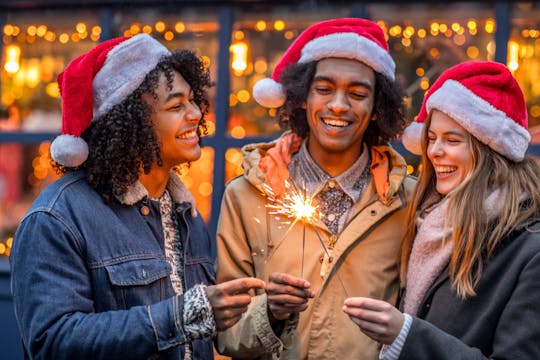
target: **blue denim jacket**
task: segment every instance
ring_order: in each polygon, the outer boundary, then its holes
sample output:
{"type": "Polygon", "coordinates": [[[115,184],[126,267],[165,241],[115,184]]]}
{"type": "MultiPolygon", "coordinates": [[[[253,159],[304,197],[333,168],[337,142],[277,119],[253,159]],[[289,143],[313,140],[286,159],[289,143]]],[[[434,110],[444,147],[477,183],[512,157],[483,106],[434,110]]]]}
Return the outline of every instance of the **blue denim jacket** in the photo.
{"type": "MultiPolygon", "coordinates": [[[[184,298],[174,294],[169,275],[171,268],[164,255],[164,242],[158,205],[146,198],[132,205],[115,203],[107,205],[86,181],[83,171],[64,176],[44,190],[32,205],[17,230],[10,258],[14,304],[27,358],[68,359],[183,359],[184,343],[191,341],[184,332],[183,317],[184,298]]],[[[179,228],[185,251],[185,281],[187,290],[197,284],[215,284],[215,246],[200,215],[193,217],[190,202],[175,203],[179,228]]],[[[214,359],[211,340],[193,340],[194,359],[214,359]]]]}

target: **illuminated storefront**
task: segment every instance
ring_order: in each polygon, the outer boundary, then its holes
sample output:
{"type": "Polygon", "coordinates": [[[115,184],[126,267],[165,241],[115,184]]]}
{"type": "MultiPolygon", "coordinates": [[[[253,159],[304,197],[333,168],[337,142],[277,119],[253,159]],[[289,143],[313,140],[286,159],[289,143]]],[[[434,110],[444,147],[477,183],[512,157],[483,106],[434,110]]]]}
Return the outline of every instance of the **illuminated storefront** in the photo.
{"type": "MultiPolygon", "coordinates": [[[[277,60],[295,37],[307,26],[319,20],[336,17],[365,17],[376,21],[385,29],[397,67],[397,76],[407,91],[410,117],[418,110],[423,95],[433,81],[445,68],[464,60],[494,60],[506,63],[518,79],[526,95],[531,128],[540,127],[540,2],[410,2],[403,4],[357,1],[302,1],[294,2],[272,1],[132,1],[133,6],[126,6],[126,1],[42,1],[24,1],[24,7],[17,1],[5,1],[0,5],[1,55],[0,83],[1,99],[0,140],[0,262],[6,261],[17,224],[31,202],[43,187],[55,179],[48,155],[49,143],[60,130],[60,100],[55,77],[73,57],[91,48],[98,42],[112,37],[143,32],[151,34],[171,49],[182,47],[193,49],[204,58],[217,85],[212,89],[211,132],[204,142],[203,156],[188,169],[179,169],[186,184],[195,196],[200,210],[214,232],[221,195],[225,182],[242,173],[240,147],[246,143],[274,138],[280,131],[272,120],[276,112],[258,106],[251,98],[252,85],[259,79],[269,75],[277,60]]],[[[411,162],[410,172],[414,172],[415,160],[397,144],[411,162]]],[[[530,151],[539,154],[538,146],[533,146],[530,151]]]]}

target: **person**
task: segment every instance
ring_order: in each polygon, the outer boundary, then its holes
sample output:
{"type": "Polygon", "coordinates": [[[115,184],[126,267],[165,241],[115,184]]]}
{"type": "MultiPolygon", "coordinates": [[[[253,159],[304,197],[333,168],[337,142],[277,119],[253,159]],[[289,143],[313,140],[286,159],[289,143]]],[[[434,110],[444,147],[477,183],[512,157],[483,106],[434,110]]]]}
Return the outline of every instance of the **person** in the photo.
{"type": "Polygon", "coordinates": [[[404,226],[407,192],[415,183],[407,174],[405,161],[389,144],[405,127],[402,90],[395,80],[395,65],[389,53],[382,29],[371,21],[354,18],[340,18],[320,22],[308,27],[291,45],[275,68],[271,79],[264,79],[255,86],[252,93],[258,102],[268,107],[278,107],[279,121],[286,131],[276,142],[244,146],[244,175],[232,180],[227,186],[223,197],[217,234],[218,250],[218,283],[252,275],[266,281],[265,294],[260,290],[239,323],[227,331],[218,335],[217,351],[236,358],[271,358],[279,355],[281,359],[336,359],[344,356],[357,359],[375,359],[378,353],[378,344],[362,334],[340,310],[347,295],[371,296],[391,302],[396,301],[399,286],[397,265],[404,226]],[[283,210],[296,193],[316,209],[311,217],[298,222],[283,210]]]}
{"type": "Polygon", "coordinates": [[[171,52],[148,34],[140,34],[132,37],[108,40],[73,60],[57,78],[62,96],[62,134],[51,143],[51,155],[63,176],[44,190],[28,210],[16,233],[10,258],[12,293],[26,358],[77,359],[127,358],[132,359],[213,359],[212,337],[238,320],[250,301],[249,289],[265,287],[260,279],[243,279],[215,285],[215,243],[210,236],[190,194],[174,170],[176,165],[197,160],[201,155],[200,138],[208,105],[207,90],[211,83],[208,70],[193,52],[186,50],[171,52]]]}
{"type": "Polygon", "coordinates": [[[444,71],[427,93],[417,120],[404,134],[405,145],[414,152],[422,152],[422,169],[408,215],[409,230],[404,241],[402,271],[406,286],[400,312],[392,305],[376,299],[353,297],[346,300],[343,309],[365,334],[385,345],[381,359],[540,359],[540,329],[537,325],[540,321],[540,287],[537,280],[540,275],[540,166],[526,153],[529,141],[527,110],[522,91],[510,72],[504,65],[494,62],[465,62],[444,71]]]}

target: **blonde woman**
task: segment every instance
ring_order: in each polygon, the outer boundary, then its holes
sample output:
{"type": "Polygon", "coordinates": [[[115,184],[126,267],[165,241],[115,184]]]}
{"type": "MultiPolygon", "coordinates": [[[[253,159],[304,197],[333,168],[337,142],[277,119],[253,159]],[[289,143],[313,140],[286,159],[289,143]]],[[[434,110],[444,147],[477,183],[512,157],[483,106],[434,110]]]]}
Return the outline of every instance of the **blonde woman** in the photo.
{"type": "Polygon", "coordinates": [[[525,101],[519,85],[505,66],[494,62],[466,62],[453,67],[444,72],[428,92],[417,120],[404,134],[404,144],[411,151],[422,154],[422,170],[408,216],[409,227],[403,246],[401,271],[405,289],[400,305],[401,312],[391,305],[379,300],[358,297],[345,300],[343,309],[365,334],[384,345],[380,359],[540,359],[540,281],[540,191],[540,166],[525,154],[530,140],[525,101]]]}

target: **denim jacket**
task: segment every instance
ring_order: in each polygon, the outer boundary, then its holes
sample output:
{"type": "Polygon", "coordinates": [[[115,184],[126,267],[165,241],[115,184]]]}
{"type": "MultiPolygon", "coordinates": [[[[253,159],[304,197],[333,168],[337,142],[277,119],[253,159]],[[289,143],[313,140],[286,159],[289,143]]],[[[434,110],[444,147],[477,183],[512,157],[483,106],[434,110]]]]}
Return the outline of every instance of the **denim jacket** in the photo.
{"type": "MultiPolygon", "coordinates": [[[[119,203],[105,204],[99,194],[90,187],[83,172],[76,172],[64,176],[44,190],[32,205],[22,221],[16,233],[10,258],[14,304],[27,358],[68,359],[183,359],[185,342],[193,342],[193,359],[214,359],[211,340],[193,340],[185,333],[183,316],[184,296],[175,296],[169,276],[171,268],[164,255],[164,241],[159,206],[146,198],[131,205],[119,203]]],[[[184,270],[186,290],[197,284],[215,284],[215,244],[209,235],[204,222],[188,202],[175,203],[177,224],[184,249],[184,270]]]]}

